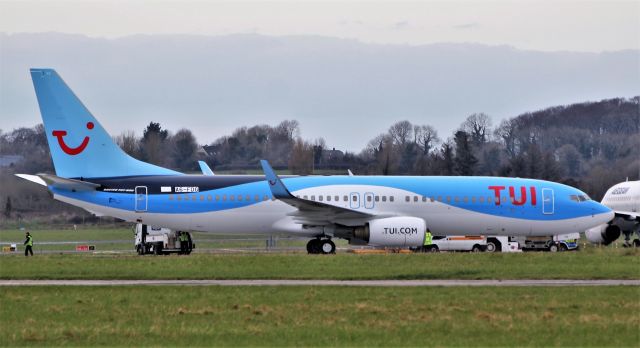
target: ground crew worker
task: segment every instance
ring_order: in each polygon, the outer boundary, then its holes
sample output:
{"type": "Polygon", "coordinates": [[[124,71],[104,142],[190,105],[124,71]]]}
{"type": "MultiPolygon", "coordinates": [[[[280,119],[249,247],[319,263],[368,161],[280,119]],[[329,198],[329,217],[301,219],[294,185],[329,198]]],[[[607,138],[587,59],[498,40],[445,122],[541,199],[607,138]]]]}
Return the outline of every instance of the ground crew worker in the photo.
{"type": "Polygon", "coordinates": [[[26,246],[25,249],[25,256],[28,256],[29,252],[33,257],[33,250],[32,252],[33,242],[33,238],[28,231],[27,233],[26,231],[26,239],[24,243],[22,243],[26,246]]]}
{"type": "Polygon", "coordinates": [[[428,229],[425,233],[425,237],[423,245],[424,249],[425,248],[432,244],[432,235],[430,231],[428,229]]]}
{"type": "Polygon", "coordinates": [[[180,243],[181,253],[186,254],[187,254],[188,250],[188,237],[186,232],[181,232],[179,238],[180,243]]]}

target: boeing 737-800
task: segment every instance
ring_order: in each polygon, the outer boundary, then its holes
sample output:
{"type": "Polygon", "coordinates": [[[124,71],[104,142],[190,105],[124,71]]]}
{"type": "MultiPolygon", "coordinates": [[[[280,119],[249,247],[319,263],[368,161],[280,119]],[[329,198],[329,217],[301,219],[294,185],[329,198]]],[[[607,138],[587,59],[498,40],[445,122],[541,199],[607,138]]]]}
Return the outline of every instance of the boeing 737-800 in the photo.
{"type": "Polygon", "coordinates": [[[124,220],[183,231],[248,234],[260,233],[304,236],[310,238],[307,248],[310,253],[333,253],[336,248],[331,238],[345,238],[351,243],[398,247],[422,245],[428,229],[433,235],[479,234],[516,236],[554,235],[581,231],[609,222],[614,215],[611,209],[590,199],[583,191],[561,184],[533,179],[491,177],[329,176],[297,176],[279,177],[266,161],[261,161],[265,176],[188,175],[137,160],[125,154],[53,69],[31,69],[31,74],[50,148],[56,174],[18,175],[23,178],[47,186],[55,199],[83,208],[95,214],[113,216],[124,220]]]}

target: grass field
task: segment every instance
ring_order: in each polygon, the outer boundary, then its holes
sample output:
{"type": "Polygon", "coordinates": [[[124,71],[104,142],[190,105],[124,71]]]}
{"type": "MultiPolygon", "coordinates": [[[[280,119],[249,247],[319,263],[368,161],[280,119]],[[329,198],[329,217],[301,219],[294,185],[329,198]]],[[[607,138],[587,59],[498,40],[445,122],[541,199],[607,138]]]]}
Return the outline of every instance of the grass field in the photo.
{"type": "Polygon", "coordinates": [[[196,254],[186,256],[148,256],[101,254],[41,254],[27,259],[19,254],[0,257],[0,279],[7,279],[527,279],[640,279],[640,249],[614,249],[606,248],[578,252],[554,253],[457,253],[360,255],[341,253],[334,255],[309,255],[301,253],[196,254]]]}
{"type": "Polygon", "coordinates": [[[482,287],[440,288],[263,287],[37,287],[3,288],[0,294],[0,345],[61,345],[84,346],[89,345],[274,346],[307,346],[330,345],[365,346],[559,346],[637,346],[640,342],[640,312],[639,291],[638,287],[561,287],[505,288],[482,287]]]}

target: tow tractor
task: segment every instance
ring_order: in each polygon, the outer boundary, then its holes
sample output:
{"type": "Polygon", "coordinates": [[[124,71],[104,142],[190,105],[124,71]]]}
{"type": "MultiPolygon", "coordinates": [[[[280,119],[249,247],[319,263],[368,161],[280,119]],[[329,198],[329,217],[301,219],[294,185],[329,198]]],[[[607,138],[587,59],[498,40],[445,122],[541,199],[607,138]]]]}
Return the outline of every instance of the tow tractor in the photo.
{"type": "Polygon", "coordinates": [[[186,232],[176,231],[166,228],[154,227],[139,223],[135,225],[134,230],[135,239],[134,248],[139,255],[152,254],[161,255],[167,255],[171,253],[190,254],[195,247],[192,239],[190,233],[186,232]],[[180,234],[186,234],[188,242],[180,242],[180,234]],[[186,247],[183,251],[181,243],[187,243],[186,247]]]}
{"type": "Polygon", "coordinates": [[[579,249],[578,241],[580,237],[579,232],[559,235],[536,237],[526,237],[523,244],[523,251],[548,251],[553,252],[575,250],[579,249]]]}

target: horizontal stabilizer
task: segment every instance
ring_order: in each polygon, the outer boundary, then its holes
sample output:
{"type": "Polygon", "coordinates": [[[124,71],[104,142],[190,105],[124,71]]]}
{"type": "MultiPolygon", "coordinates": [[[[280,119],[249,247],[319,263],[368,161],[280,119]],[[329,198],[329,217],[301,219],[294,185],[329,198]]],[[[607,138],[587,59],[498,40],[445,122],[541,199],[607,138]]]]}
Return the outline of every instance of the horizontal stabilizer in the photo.
{"type": "Polygon", "coordinates": [[[64,178],[57,176],[49,174],[39,174],[35,175],[21,174],[16,174],[16,176],[20,177],[38,184],[45,186],[77,192],[82,191],[93,191],[100,187],[100,185],[84,181],[64,178]]]}

